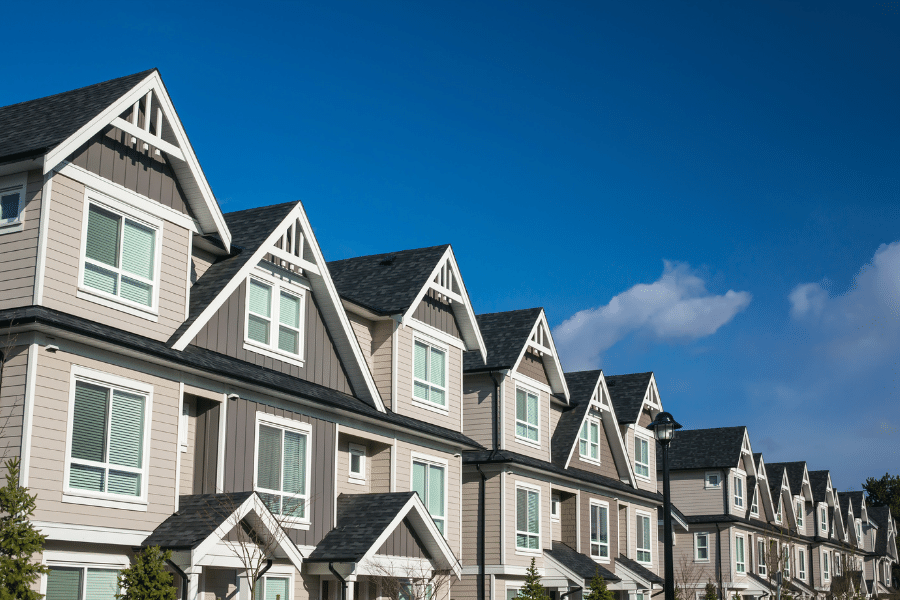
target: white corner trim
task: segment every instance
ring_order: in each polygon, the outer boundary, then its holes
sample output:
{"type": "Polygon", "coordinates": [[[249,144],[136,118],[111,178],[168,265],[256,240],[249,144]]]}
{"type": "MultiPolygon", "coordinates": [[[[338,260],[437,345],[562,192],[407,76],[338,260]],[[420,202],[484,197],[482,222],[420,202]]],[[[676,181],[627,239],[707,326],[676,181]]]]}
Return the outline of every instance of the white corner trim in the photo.
{"type": "MultiPolygon", "coordinates": [[[[218,494],[224,492],[225,453],[226,449],[227,421],[227,411],[229,403],[227,396],[224,392],[221,396],[221,413],[219,417],[219,427],[217,445],[217,450],[218,454],[217,458],[216,475],[216,490],[218,494]]],[[[181,453],[177,452],[179,458],[181,453]]],[[[180,421],[180,412],[179,414],[179,423],[180,421]]]]}
{"type": "Polygon", "coordinates": [[[31,444],[33,427],[37,362],[38,347],[36,343],[30,343],[28,350],[26,368],[27,372],[23,419],[23,431],[20,454],[20,485],[28,488],[31,450],[31,444]]]}
{"type": "Polygon", "coordinates": [[[175,446],[176,457],[174,491],[174,496],[173,500],[174,506],[174,512],[178,512],[179,508],[179,500],[181,473],[181,457],[182,453],[181,446],[181,441],[183,421],[182,416],[184,404],[185,385],[183,381],[179,381],[179,394],[177,420],[177,432],[175,446]]]}
{"type": "Polygon", "coordinates": [[[33,298],[33,305],[41,305],[43,292],[44,283],[50,212],[52,189],[52,179],[53,173],[44,174],[44,182],[41,194],[41,203],[37,255],[36,259],[35,280],[33,298]]]}

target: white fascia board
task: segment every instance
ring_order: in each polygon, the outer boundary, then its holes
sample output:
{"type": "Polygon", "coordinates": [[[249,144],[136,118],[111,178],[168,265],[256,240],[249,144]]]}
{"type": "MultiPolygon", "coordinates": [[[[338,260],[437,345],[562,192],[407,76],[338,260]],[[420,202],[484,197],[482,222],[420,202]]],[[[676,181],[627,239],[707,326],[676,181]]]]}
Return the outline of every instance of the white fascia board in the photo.
{"type": "Polygon", "coordinates": [[[187,175],[192,185],[186,185],[187,181],[180,181],[191,207],[198,216],[204,233],[218,232],[226,249],[230,248],[231,236],[223,215],[202,170],[184,129],[158,72],[154,70],[143,80],[45,155],[43,167],[45,174],[53,170],[72,153],[105,127],[113,122],[120,114],[143,98],[151,91],[155,92],[160,104],[161,110],[171,126],[184,159],[183,163],[186,169],[180,167],[182,162],[177,159],[171,163],[173,168],[180,180],[187,175]]]}
{"type": "Polygon", "coordinates": [[[551,572],[551,570],[555,570],[560,577],[576,582],[584,583],[584,578],[581,577],[576,573],[545,552],[544,555],[544,562],[545,574],[543,579],[557,575],[551,572]]]}
{"type": "Polygon", "coordinates": [[[602,419],[608,440],[616,439],[616,444],[613,446],[611,442],[611,448],[614,457],[617,463],[617,470],[621,473],[621,464],[624,464],[628,482],[632,487],[637,487],[636,478],[633,462],[632,462],[623,438],[621,429],[618,424],[618,420],[615,411],[605,379],[605,375],[601,372],[599,380],[597,393],[602,392],[607,401],[609,418],[602,419]]]}
{"type": "Polygon", "coordinates": [[[447,250],[437,262],[427,279],[425,284],[419,291],[411,304],[401,318],[401,323],[406,323],[412,316],[427,292],[434,287],[432,283],[445,263],[449,262],[453,275],[458,281],[460,288],[461,303],[455,302],[451,305],[453,311],[460,325],[460,332],[466,345],[466,349],[470,351],[477,349],[481,354],[483,361],[486,361],[487,352],[475,315],[472,305],[451,246],[448,246],[447,250]],[[461,304],[461,308],[457,308],[457,304],[461,304]]]}
{"type": "Polygon", "coordinates": [[[556,394],[562,393],[569,404],[570,400],[570,394],[566,383],[565,376],[561,363],[560,363],[551,332],[543,308],[540,313],[528,335],[526,342],[521,349],[519,355],[512,368],[513,373],[517,370],[529,346],[530,341],[539,326],[543,325],[547,333],[547,337],[550,345],[549,349],[552,355],[551,360],[551,367],[548,373],[552,390],[556,394]]]}
{"type": "Polygon", "coordinates": [[[622,581],[631,580],[637,583],[643,589],[650,589],[651,585],[651,582],[645,579],[630,569],[628,569],[625,565],[618,561],[615,563],[615,573],[622,581]]]}

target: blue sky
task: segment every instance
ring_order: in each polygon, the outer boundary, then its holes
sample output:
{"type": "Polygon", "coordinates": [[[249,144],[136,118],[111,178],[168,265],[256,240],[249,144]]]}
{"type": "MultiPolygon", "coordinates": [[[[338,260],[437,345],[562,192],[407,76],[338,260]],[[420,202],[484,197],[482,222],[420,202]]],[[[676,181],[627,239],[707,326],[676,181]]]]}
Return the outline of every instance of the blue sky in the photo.
{"type": "Polygon", "coordinates": [[[158,66],[224,211],[302,198],[328,259],[452,242],[477,313],[545,306],[567,369],[601,366],[609,374],[654,370],[666,408],[689,428],[747,424],[753,445],[769,461],[808,460],[812,469],[831,469],[838,489],[857,488],[866,476],[900,471],[900,109],[900,9],[895,1],[538,3],[532,2],[187,3],[47,5],[36,29],[32,10],[21,3],[7,8],[6,46],[17,54],[0,65],[0,104],[5,105],[158,66]]]}

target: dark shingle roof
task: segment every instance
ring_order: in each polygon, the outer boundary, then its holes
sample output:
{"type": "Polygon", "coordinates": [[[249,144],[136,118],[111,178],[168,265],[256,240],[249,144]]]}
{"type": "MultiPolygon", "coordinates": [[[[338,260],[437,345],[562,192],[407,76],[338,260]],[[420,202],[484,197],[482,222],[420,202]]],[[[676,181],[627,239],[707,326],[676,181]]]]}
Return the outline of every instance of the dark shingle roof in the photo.
{"type": "Polygon", "coordinates": [[[616,582],[622,580],[616,575],[596,562],[591,558],[579,552],[562,542],[553,540],[551,549],[545,549],[544,553],[563,565],[582,578],[588,581],[597,573],[601,576],[608,582],[616,582]]]}
{"type": "Polygon", "coordinates": [[[620,554],[616,560],[630,570],[651,583],[660,584],[664,584],[664,579],[642,565],[635,561],[626,557],[625,555],[620,554]]]}
{"type": "Polygon", "coordinates": [[[358,257],[334,261],[327,263],[328,268],[338,292],[341,297],[380,315],[391,315],[405,313],[410,307],[418,293],[426,284],[438,261],[445,253],[449,245],[445,245],[358,257]]]}
{"type": "Polygon", "coordinates": [[[845,494],[849,497],[852,504],[853,511],[856,518],[862,518],[862,512],[863,514],[862,506],[865,499],[864,492],[862,491],[850,491],[842,493],[845,494]]]}
{"type": "Polygon", "coordinates": [[[753,458],[755,467],[758,471],[759,470],[762,458],[762,453],[753,453],[753,458]]]}
{"type": "Polygon", "coordinates": [[[581,424],[590,405],[590,397],[602,372],[601,370],[565,373],[567,386],[570,392],[570,402],[573,406],[566,409],[562,414],[552,435],[551,447],[552,451],[552,462],[559,467],[564,467],[573,446],[577,440],[581,424]]]}
{"type": "Polygon", "coordinates": [[[482,448],[480,444],[458,432],[392,412],[382,413],[367,403],[351,395],[301,379],[191,345],[187,346],[184,351],[177,351],[159,341],[115,328],[111,326],[42,307],[33,306],[0,311],[0,330],[15,324],[39,323],[89,337],[95,340],[111,344],[127,350],[168,361],[176,362],[187,368],[196,369],[294,396],[300,399],[317,402],[329,408],[346,411],[434,436],[472,448],[482,448]]]}
{"type": "Polygon", "coordinates": [[[310,562],[326,562],[330,561],[359,562],[416,492],[396,492],[398,493],[342,494],[337,498],[337,526],[322,539],[306,560],[310,562]]]}
{"type": "Polygon", "coordinates": [[[476,319],[484,341],[487,352],[487,362],[483,362],[480,353],[476,351],[469,351],[464,354],[464,371],[469,372],[509,368],[513,367],[527,341],[530,333],[543,308],[532,308],[503,312],[477,315],[476,319]]]}
{"type": "MultiPolygon", "coordinates": [[[[842,517],[845,524],[849,527],[851,524],[849,519],[850,515],[849,512],[851,504],[851,499],[849,495],[845,492],[838,492],[837,495],[842,517]]],[[[854,511],[854,517],[858,516],[854,511]]]]}
{"type": "Polygon", "coordinates": [[[773,463],[767,465],[767,469],[771,466],[777,465],[787,471],[787,478],[792,495],[800,495],[802,486],[804,468],[805,468],[805,461],[797,461],[793,462],[773,463]]]}
{"type": "Polygon", "coordinates": [[[244,492],[179,496],[179,510],[162,522],[143,542],[142,547],[159,546],[163,548],[184,549],[195,547],[205,540],[223,523],[250,497],[256,492],[244,492]]]}
{"type": "Polygon", "coordinates": [[[617,418],[620,423],[635,423],[639,420],[641,407],[653,374],[653,372],[640,373],[606,376],[606,382],[617,418]]]}
{"type": "Polygon", "coordinates": [[[814,502],[825,502],[829,471],[825,470],[818,471],[808,471],[814,502]]]}
{"type": "Polygon", "coordinates": [[[871,506],[868,509],[868,514],[871,520],[875,522],[877,526],[874,552],[879,555],[887,555],[887,544],[889,521],[891,517],[890,512],[890,508],[886,506],[881,506],[877,507],[871,506]]]}
{"type": "Polygon", "coordinates": [[[155,70],[151,69],[138,73],[77,89],[0,108],[0,160],[8,161],[43,154],[68,138],[155,70]]]}
{"type": "MultiPolygon", "coordinates": [[[[742,445],[746,428],[743,426],[692,430],[679,430],[670,444],[669,452],[670,470],[683,470],[707,468],[734,468],[738,466],[741,456],[742,445]]],[[[661,454],[661,449],[657,446],[657,454],[661,454]]],[[[656,464],[662,464],[661,456],[656,464]]]]}
{"type": "Polygon", "coordinates": [[[772,499],[774,505],[776,510],[778,501],[781,497],[781,485],[782,485],[785,468],[783,464],[773,463],[766,464],[766,473],[772,499]]]}
{"type": "Polygon", "coordinates": [[[188,317],[170,337],[169,343],[174,344],[196,320],[207,306],[211,303],[259,248],[274,229],[298,203],[289,202],[280,204],[261,207],[228,213],[224,215],[228,227],[232,234],[232,250],[230,255],[219,259],[209,267],[199,280],[191,287],[189,313],[188,317]]]}

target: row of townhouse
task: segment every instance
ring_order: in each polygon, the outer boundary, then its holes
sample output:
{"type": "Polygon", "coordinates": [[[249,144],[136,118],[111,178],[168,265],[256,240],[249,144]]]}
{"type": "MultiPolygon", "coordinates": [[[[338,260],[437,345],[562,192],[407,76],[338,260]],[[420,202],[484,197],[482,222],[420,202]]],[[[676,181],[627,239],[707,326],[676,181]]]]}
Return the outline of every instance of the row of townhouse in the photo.
{"type": "Polygon", "coordinates": [[[754,453],[746,426],[679,431],[669,447],[672,501],[683,511],[691,532],[675,532],[674,561],[677,585],[702,598],[707,583],[714,583],[722,598],[774,596],[780,579],[784,590],[795,598],[894,598],[898,592],[891,577],[892,567],[898,564],[897,545],[897,525],[888,507],[870,507],[862,491],[839,492],[833,488],[829,470],[809,471],[806,462],[766,463],[761,453],[754,453]]]}
{"type": "Polygon", "coordinates": [[[170,548],[179,597],[196,600],[264,598],[268,600],[506,599],[516,594],[532,558],[556,600],[579,596],[588,579],[600,571],[621,600],[640,600],[661,589],[654,440],[646,426],[663,407],[652,373],[606,378],[600,371],[564,374],[542,309],[476,316],[450,245],[326,263],[303,207],[299,201],[222,214],[158,71],[152,70],[0,109],[0,365],[0,445],[5,459],[20,459],[22,483],[38,496],[33,520],[48,539],[40,560],[50,568],[38,585],[49,600],[108,600],[115,595],[117,571],[131,564],[139,547],[170,548]],[[275,541],[265,548],[266,566],[254,581],[240,553],[247,538],[275,541]]]}

